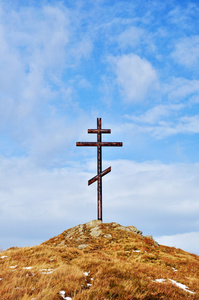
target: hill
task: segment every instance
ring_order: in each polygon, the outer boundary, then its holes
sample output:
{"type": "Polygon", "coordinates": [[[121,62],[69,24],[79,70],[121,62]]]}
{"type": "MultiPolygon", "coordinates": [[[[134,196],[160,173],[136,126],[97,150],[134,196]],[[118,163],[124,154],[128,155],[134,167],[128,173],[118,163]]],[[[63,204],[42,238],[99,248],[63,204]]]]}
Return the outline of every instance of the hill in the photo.
{"type": "Polygon", "coordinates": [[[92,221],[85,224],[78,225],[47,241],[38,246],[21,248],[11,248],[0,253],[0,295],[2,300],[33,299],[51,300],[62,299],[72,300],[82,299],[99,300],[118,299],[123,300],[144,299],[148,300],[157,299],[199,299],[199,257],[195,255],[176,248],[158,245],[151,236],[145,237],[133,226],[124,227],[116,223],[103,223],[99,221],[92,221]]]}

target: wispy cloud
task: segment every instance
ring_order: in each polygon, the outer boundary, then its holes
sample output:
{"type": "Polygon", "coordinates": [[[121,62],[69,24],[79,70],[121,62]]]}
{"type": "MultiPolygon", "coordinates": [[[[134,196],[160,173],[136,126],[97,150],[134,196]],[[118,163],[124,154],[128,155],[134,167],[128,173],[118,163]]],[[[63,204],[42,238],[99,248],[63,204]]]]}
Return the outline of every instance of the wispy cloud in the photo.
{"type": "Polygon", "coordinates": [[[131,115],[133,116],[128,115],[124,116],[128,119],[138,123],[159,124],[157,123],[161,124],[161,121],[162,123],[164,119],[170,117],[176,111],[178,111],[185,107],[184,106],[183,104],[171,104],[169,105],[158,105],[150,109],[143,114],[139,115],[131,115]]]}
{"type": "MultiPolygon", "coordinates": [[[[171,111],[165,110],[159,111],[160,107],[156,107],[150,110],[143,115],[139,116],[127,116],[125,117],[133,121],[132,123],[127,123],[123,128],[124,133],[128,128],[128,132],[130,128],[135,132],[137,132],[145,134],[149,134],[155,138],[159,139],[163,139],[167,137],[172,136],[179,134],[188,134],[199,133],[199,115],[191,116],[175,117],[172,122],[170,119],[163,119],[171,115],[171,111]]],[[[172,113],[173,117],[175,115],[172,113]]]]}
{"type": "Polygon", "coordinates": [[[143,113],[139,114],[138,113],[130,114],[125,115],[125,118],[131,121],[131,123],[134,129],[140,132],[150,133],[153,137],[164,139],[163,138],[179,134],[185,134],[198,133],[198,115],[196,110],[199,99],[199,84],[198,80],[190,80],[183,78],[177,78],[173,77],[169,78],[167,83],[164,82],[160,83],[160,87],[157,94],[161,99],[155,103],[155,100],[152,106],[143,113]],[[159,101],[165,104],[158,104],[159,101]]]}
{"type": "Polygon", "coordinates": [[[175,61],[176,62],[186,67],[194,69],[198,68],[199,62],[199,35],[194,35],[196,36],[192,36],[180,39],[177,43],[176,42],[175,48],[171,55],[172,57],[175,61]]]}
{"type": "Polygon", "coordinates": [[[176,5],[172,7],[173,8],[169,11],[168,16],[169,21],[176,25],[184,30],[184,29],[188,30],[193,28],[193,20],[198,13],[199,10],[197,5],[193,2],[189,1],[186,3],[183,4],[185,5],[180,5],[180,3],[176,3],[176,5]]]}
{"type": "Polygon", "coordinates": [[[158,137],[159,138],[163,138],[174,135],[181,134],[188,134],[199,133],[199,116],[197,115],[195,116],[189,116],[182,117],[176,120],[172,123],[173,122],[166,122],[161,125],[156,127],[157,128],[151,128],[150,130],[154,136],[158,137]]]}
{"type": "Polygon", "coordinates": [[[185,233],[172,235],[168,235],[157,237],[154,238],[161,244],[173,247],[180,248],[186,251],[197,254],[199,253],[199,247],[198,242],[199,236],[199,232],[189,232],[185,233]]]}
{"type": "Polygon", "coordinates": [[[199,95],[199,80],[195,79],[190,80],[185,78],[169,78],[168,83],[162,84],[163,90],[164,93],[168,95],[168,99],[174,101],[174,102],[178,101],[186,103],[187,102],[188,104],[192,102],[199,102],[195,99],[198,99],[199,95]]]}
{"type": "Polygon", "coordinates": [[[81,85],[87,81],[81,76],[75,76],[66,83],[65,77],[70,70],[77,67],[81,60],[89,55],[91,49],[91,45],[88,39],[83,38],[77,39],[77,34],[72,24],[71,16],[67,8],[63,5],[46,5],[36,8],[31,6],[25,7],[22,6],[19,10],[15,10],[1,7],[0,36],[0,77],[0,118],[1,130],[21,145],[25,152],[34,156],[41,156],[43,160],[45,157],[42,152],[53,154],[61,148],[64,144],[68,145],[69,141],[73,140],[72,130],[69,130],[73,123],[72,114],[77,113],[78,116],[78,110],[75,99],[75,87],[79,85],[83,88],[90,85],[81,85]],[[65,110],[65,116],[62,114],[65,110]]]}
{"type": "Polygon", "coordinates": [[[121,33],[119,35],[117,40],[118,42],[119,47],[124,48],[128,48],[129,46],[133,48],[134,48],[138,46],[145,41],[145,39],[146,33],[144,29],[138,27],[132,26],[128,28],[121,33]]]}
{"type": "Polygon", "coordinates": [[[123,55],[119,57],[113,58],[113,62],[115,65],[115,71],[117,78],[117,83],[122,90],[123,96],[124,101],[131,102],[138,102],[144,100],[149,90],[152,89],[157,82],[157,73],[151,64],[145,59],[143,59],[138,56],[134,54],[127,55],[123,55]]]}

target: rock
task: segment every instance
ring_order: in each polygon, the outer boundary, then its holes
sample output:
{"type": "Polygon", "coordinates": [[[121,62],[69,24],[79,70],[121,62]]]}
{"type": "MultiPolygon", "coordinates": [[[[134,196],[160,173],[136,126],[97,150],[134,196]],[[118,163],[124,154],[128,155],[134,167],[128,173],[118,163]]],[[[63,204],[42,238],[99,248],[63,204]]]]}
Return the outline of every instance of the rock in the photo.
{"type": "Polygon", "coordinates": [[[135,226],[128,226],[126,227],[118,224],[117,228],[116,225],[114,229],[117,229],[129,232],[132,232],[140,235],[141,237],[142,235],[142,231],[138,230],[135,226]]]}
{"type": "Polygon", "coordinates": [[[157,246],[160,246],[158,242],[154,240],[154,244],[157,246]]]}
{"type": "Polygon", "coordinates": [[[113,226],[111,227],[116,227],[121,226],[121,225],[115,222],[112,222],[109,224],[113,226]]]}
{"type": "Polygon", "coordinates": [[[102,232],[99,228],[98,226],[91,228],[90,233],[91,236],[96,237],[100,236],[102,232]]]}
{"type": "Polygon", "coordinates": [[[63,240],[56,246],[64,246],[65,244],[65,240],[63,240]]]}
{"type": "Polygon", "coordinates": [[[95,226],[102,224],[102,221],[100,220],[95,220],[88,222],[85,224],[87,228],[97,227],[95,226]]]}
{"type": "Polygon", "coordinates": [[[107,238],[112,238],[112,235],[110,234],[105,234],[104,237],[107,238]]]}
{"type": "Polygon", "coordinates": [[[147,238],[152,239],[152,240],[154,244],[154,245],[159,246],[158,242],[157,242],[154,240],[152,235],[146,235],[145,238],[147,238]]]}
{"type": "Polygon", "coordinates": [[[153,236],[151,235],[146,235],[145,238],[152,239],[153,241],[153,236]]]}
{"type": "Polygon", "coordinates": [[[129,228],[131,232],[133,232],[137,234],[142,235],[142,231],[138,230],[135,226],[128,226],[125,228],[129,228]]]}
{"type": "Polygon", "coordinates": [[[81,250],[87,248],[88,244],[82,244],[77,247],[77,248],[81,250]]]}
{"type": "MultiPolygon", "coordinates": [[[[115,222],[109,223],[104,223],[103,224],[101,220],[93,220],[84,224],[77,225],[74,227],[63,232],[60,236],[56,237],[52,240],[48,240],[51,245],[54,241],[54,246],[58,245],[63,247],[66,246],[72,246],[76,247],[80,249],[85,249],[89,244],[94,242],[93,238],[96,239],[99,237],[100,241],[107,239],[110,239],[110,244],[115,236],[116,231],[121,230],[130,234],[137,234],[143,238],[142,233],[143,232],[139,230],[134,226],[123,226],[115,222]]],[[[157,242],[154,241],[154,245],[158,245],[157,242]]]]}
{"type": "Polygon", "coordinates": [[[79,227],[79,234],[83,234],[83,224],[80,224],[79,227]]]}

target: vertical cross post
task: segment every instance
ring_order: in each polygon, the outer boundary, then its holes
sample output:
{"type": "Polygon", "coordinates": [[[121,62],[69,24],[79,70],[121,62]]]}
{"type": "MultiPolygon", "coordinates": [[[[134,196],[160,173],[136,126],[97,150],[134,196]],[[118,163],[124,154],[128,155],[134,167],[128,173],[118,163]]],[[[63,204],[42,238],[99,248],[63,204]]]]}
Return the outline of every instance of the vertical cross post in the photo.
{"type": "Polygon", "coordinates": [[[107,133],[111,133],[111,129],[102,129],[101,126],[101,118],[97,118],[97,129],[88,129],[88,133],[93,133],[97,134],[97,142],[76,142],[76,146],[97,146],[97,175],[88,181],[88,185],[92,184],[93,182],[98,181],[97,191],[98,197],[98,220],[102,220],[102,177],[111,171],[111,167],[108,168],[103,171],[102,170],[102,146],[123,146],[123,142],[102,142],[102,133],[106,134],[107,133]]]}
{"type": "Polygon", "coordinates": [[[98,184],[98,189],[97,187],[98,193],[98,203],[97,201],[98,209],[98,220],[102,220],[102,175],[101,177],[102,169],[102,156],[101,139],[101,118],[97,118],[97,140],[98,144],[97,149],[97,166],[98,184]]]}

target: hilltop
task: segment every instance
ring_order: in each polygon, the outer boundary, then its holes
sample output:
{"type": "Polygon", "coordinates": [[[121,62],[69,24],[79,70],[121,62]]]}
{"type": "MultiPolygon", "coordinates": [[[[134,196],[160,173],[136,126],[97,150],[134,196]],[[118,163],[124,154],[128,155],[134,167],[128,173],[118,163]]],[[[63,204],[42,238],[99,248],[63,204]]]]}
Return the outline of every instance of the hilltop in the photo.
{"type": "Polygon", "coordinates": [[[82,299],[99,300],[118,299],[123,300],[144,299],[148,300],[157,299],[199,299],[199,256],[175,248],[160,245],[150,236],[144,236],[135,226],[122,226],[116,223],[103,223],[99,221],[92,221],[85,224],[78,225],[45,242],[38,246],[21,248],[11,248],[0,253],[0,294],[2,300],[32,299],[53,300],[62,299],[73,300],[82,299]]]}

